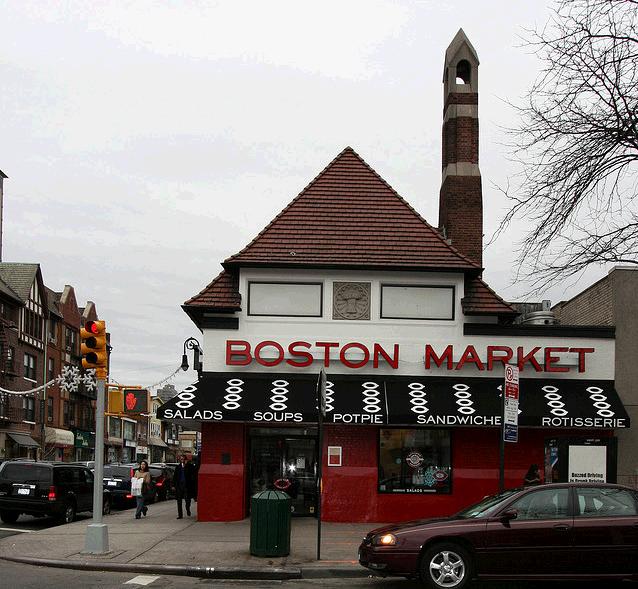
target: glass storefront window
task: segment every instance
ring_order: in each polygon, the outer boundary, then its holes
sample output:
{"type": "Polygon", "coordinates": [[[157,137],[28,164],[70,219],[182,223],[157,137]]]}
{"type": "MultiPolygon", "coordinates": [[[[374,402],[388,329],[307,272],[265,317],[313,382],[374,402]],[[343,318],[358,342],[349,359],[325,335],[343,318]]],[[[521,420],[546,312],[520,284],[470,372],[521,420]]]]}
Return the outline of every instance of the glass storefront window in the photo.
{"type": "Polygon", "coordinates": [[[379,438],[379,477],[378,492],[383,493],[451,493],[451,451],[449,430],[412,428],[414,429],[380,429],[379,438]]]}

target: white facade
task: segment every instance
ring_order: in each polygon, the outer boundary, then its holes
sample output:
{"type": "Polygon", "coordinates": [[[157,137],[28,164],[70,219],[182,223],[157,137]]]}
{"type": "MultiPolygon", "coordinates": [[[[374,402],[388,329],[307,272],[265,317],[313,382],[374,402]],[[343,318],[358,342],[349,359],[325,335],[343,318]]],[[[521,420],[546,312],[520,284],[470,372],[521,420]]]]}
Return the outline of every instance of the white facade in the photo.
{"type": "MultiPolygon", "coordinates": [[[[247,268],[240,271],[239,290],[242,296],[242,311],[235,314],[239,319],[239,329],[204,329],[204,372],[255,372],[318,373],[324,364],[326,349],[316,342],[336,342],[340,346],[329,350],[330,365],[325,369],[330,373],[417,375],[501,377],[504,363],[495,359],[491,370],[487,370],[488,346],[509,347],[513,352],[512,363],[516,360],[519,347],[524,357],[539,348],[533,356],[544,370],[537,372],[529,360],[520,374],[524,378],[589,379],[614,380],[614,339],[557,336],[549,326],[547,336],[487,335],[464,335],[464,324],[496,323],[496,317],[464,316],[461,303],[464,293],[464,279],[462,273],[394,272],[340,270],[284,270],[247,268]],[[248,286],[250,282],[318,283],[322,285],[322,316],[308,317],[249,315],[248,286]],[[399,285],[450,286],[454,288],[454,319],[381,319],[381,288],[383,284],[399,285]],[[333,320],[333,283],[343,281],[370,283],[370,320],[333,320]],[[228,341],[248,341],[252,353],[260,342],[270,341],[279,343],[284,351],[283,361],[273,366],[265,366],[253,360],[247,365],[227,364],[228,341]],[[352,342],[363,344],[370,352],[370,361],[359,368],[346,367],[340,360],[340,348],[352,342]],[[437,367],[431,356],[429,369],[425,367],[427,344],[439,359],[449,345],[453,346],[453,368],[437,367]],[[310,352],[315,359],[310,366],[292,366],[287,360],[300,360],[288,350],[291,342],[309,342],[311,347],[296,346],[296,352],[310,352]],[[398,364],[395,369],[381,355],[377,368],[373,362],[375,344],[379,345],[394,359],[398,344],[398,364]],[[552,359],[550,370],[545,368],[545,353],[552,359]],[[480,371],[472,357],[477,358],[486,366],[480,371]],[[584,372],[579,366],[579,358],[584,359],[584,372]],[[476,356],[466,349],[474,345],[476,356]],[[560,351],[552,348],[567,348],[573,351],[560,351]]],[[[265,345],[258,353],[267,363],[275,362],[281,353],[275,346],[265,345]]],[[[364,352],[356,346],[346,353],[346,358],[355,364],[363,360],[364,352]]],[[[263,301],[256,307],[253,300],[253,308],[266,309],[273,301],[263,301]]],[[[304,307],[309,309],[308,290],[304,289],[304,307]]],[[[273,307],[280,313],[286,301],[279,301],[273,307]]],[[[506,352],[493,351],[493,358],[502,357],[506,352]]],[[[297,312],[300,305],[293,302],[289,307],[297,312]]],[[[252,291],[263,295],[265,288],[252,291]]],[[[242,344],[230,348],[241,351],[242,344]]],[[[272,289],[266,296],[273,297],[272,289]]]]}

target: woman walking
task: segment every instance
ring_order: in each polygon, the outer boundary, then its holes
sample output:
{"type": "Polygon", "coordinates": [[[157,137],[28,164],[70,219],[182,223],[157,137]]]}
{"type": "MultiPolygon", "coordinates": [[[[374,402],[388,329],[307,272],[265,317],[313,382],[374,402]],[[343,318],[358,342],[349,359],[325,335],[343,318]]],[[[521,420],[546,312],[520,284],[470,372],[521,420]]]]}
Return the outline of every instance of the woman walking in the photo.
{"type": "Polygon", "coordinates": [[[147,461],[143,460],[140,463],[139,469],[134,472],[132,479],[132,492],[134,487],[136,492],[132,493],[136,496],[137,506],[135,516],[136,519],[140,519],[141,515],[147,516],[148,509],[145,503],[146,497],[150,491],[151,483],[151,477],[147,461]]]}

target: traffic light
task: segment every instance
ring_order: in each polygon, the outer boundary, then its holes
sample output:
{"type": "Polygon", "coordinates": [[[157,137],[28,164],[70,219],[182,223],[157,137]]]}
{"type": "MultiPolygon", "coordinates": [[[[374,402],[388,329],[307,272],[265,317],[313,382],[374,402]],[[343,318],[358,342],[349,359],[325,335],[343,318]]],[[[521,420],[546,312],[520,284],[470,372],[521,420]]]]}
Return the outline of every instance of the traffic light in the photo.
{"type": "Polygon", "coordinates": [[[139,389],[123,389],[124,412],[126,413],[139,414],[148,412],[148,400],[149,394],[147,389],[139,389]]]}
{"type": "Polygon", "coordinates": [[[96,369],[98,378],[105,378],[106,374],[107,360],[106,326],[104,321],[87,321],[84,326],[80,331],[82,363],[83,368],[96,369]]]}

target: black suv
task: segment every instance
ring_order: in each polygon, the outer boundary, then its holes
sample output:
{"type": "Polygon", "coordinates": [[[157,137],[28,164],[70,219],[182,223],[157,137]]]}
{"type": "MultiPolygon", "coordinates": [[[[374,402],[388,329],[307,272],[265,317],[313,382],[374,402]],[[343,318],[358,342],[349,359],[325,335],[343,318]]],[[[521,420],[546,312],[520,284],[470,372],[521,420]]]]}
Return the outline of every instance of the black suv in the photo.
{"type": "Polygon", "coordinates": [[[103,485],[110,493],[114,505],[122,507],[130,507],[135,504],[135,498],[131,493],[131,480],[133,472],[132,468],[128,466],[116,464],[105,464],[103,474],[103,485]]]}
{"type": "MultiPolygon", "coordinates": [[[[15,523],[21,513],[36,516],[51,516],[63,523],[69,523],[74,520],[77,512],[92,511],[94,474],[86,467],[66,463],[44,462],[8,461],[0,464],[0,519],[6,523],[15,523]]],[[[104,490],[104,513],[110,513],[111,499],[109,490],[104,490]]]]}

